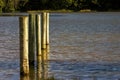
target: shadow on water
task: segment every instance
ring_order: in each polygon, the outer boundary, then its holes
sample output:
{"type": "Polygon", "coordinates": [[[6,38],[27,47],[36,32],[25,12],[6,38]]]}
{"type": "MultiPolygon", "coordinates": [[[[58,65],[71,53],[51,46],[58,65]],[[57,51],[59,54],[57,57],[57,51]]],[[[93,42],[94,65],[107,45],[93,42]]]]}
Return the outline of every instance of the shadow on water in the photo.
{"type": "Polygon", "coordinates": [[[30,73],[27,75],[20,75],[20,80],[55,80],[54,77],[49,77],[48,74],[48,59],[49,51],[49,47],[46,47],[48,48],[41,51],[41,55],[36,57],[36,59],[35,66],[30,65],[30,73]]]}

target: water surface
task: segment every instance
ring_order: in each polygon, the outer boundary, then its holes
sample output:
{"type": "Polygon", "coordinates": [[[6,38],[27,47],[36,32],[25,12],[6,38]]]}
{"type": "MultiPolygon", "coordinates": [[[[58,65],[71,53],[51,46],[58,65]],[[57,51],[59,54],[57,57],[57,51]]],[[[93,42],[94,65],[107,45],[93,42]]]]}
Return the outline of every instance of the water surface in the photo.
{"type": "MultiPolygon", "coordinates": [[[[59,80],[119,80],[120,78],[120,62],[119,64],[120,58],[120,13],[118,12],[110,12],[102,13],[98,12],[100,13],[66,13],[68,14],[62,13],[51,13],[50,18],[50,45],[49,62],[48,67],[46,70],[48,77],[51,76],[59,80]]],[[[0,80],[18,80],[20,79],[19,70],[19,21],[18,17],[0,17],[0,80]]]]}

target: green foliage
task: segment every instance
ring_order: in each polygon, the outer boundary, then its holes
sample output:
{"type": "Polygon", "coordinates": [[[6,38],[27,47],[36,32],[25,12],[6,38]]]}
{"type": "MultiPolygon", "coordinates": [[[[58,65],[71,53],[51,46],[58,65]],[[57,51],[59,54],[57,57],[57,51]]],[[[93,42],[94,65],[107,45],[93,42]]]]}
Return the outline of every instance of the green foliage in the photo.
{"type": "Polygon", "coordinates": [[[0,0],[0,7],[4,7],[5,5],[6,4],[2,1],[4,0],[0,0]]]}
{"type": "Polygon", "coordinates": [[[120,0],[0,0],[0,11],[2,11],[4,9],[5,12],[12,12],[16,10],[24,11],[31,10],[69,10],[78,11],[87,9],[88,10],[104,11],[113,10],[120,10],[120,4],[119,6],[120,0]]]}
{"type": "Polygon", "coordinates": [[[28,6],[25,5],[30,1],[28,0],[21,0],[20,2],[19,0],[18,9],[21,11],[25,11],[26,10],[28,6]]]}
{"type": "Polygon", "coordinates": [[[1,0],[0,1],[0,13],[1,13],[3,8],[5,5],[5,3],[1,0]]]}
{"type": "Polygon", "coordinates": [[[15,10],[14,3],[15,5],[14,0],[9,0],[6,2],[5,11],[6,12],[14,12],[15,10]]]}
{"type": "Polygon", "coordinates": [[[74,0],[62,0],[61,4],[62,8],[66,8],[66,9],[70,7],[72,5],[73,1],[74,0]]]}

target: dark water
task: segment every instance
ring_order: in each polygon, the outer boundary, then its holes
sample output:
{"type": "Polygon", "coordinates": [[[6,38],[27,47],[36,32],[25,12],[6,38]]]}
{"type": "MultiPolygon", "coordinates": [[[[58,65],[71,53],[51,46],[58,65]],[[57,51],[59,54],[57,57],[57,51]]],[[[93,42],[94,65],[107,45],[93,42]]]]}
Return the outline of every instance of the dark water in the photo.
{"type": "MultiPolygon", "coordinates": [[[[120,62],[119,64],[120,58],[120,13],[118,12],[108,12],[104,13],[67,13],[69,14],[61,13],[57,13],[51,14],[50,19],[50,45],[49,62],[46,69],[45,70],[47,76],[45,77],[49,77],[51,76],[58,80],[120,80],[120,62]]],[[[0,17],[0,80],[19,80],[20,78],[19,71],[19,22],[18,17],[0,17]]],[[[37,78],[33,79],[33,78],[29,80],[36,80],[37,78]]],[[[27,80],[29,79],[24,79],[27,80]]]]}

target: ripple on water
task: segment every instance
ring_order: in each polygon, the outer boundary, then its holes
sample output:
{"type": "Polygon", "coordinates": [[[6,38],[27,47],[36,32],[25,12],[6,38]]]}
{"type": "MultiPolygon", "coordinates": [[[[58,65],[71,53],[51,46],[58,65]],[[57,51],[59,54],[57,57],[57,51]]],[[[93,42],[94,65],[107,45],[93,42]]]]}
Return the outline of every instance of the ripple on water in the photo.
{"type": "MultiPolygon", "coordinates": [[[[54,60],[49,62],[49,73],[51,73],[56,79],[61,80],[120,80],[120,63],[119,65],[120,59],[120,14],[118,13],[111,13],[107,12],[109,13],[74,13],[67,14],[57,13],[58,16],[51,16],[50,19],[50,49],[50,60],[54,60]]],[[[19,80],[20,76],[19,75],[19,26],[18,17],[0,17],[0,80],[19,80]]]]}
{"type": "Polygon", "coordinates": [[[67,79],[73,80],[72,79],[78,80],[82,79],[82,80],[86,79],[84,80],[95,79],[100,80],[104,80],[108,79],[106,80],[120,79],[120,64],[118,63],[93,63],[95,62],[89,63],[85,63],[73,61],[51,61],[50,64],[51,65],[50,70],[56,78],[68,80],[67,79]]]}

